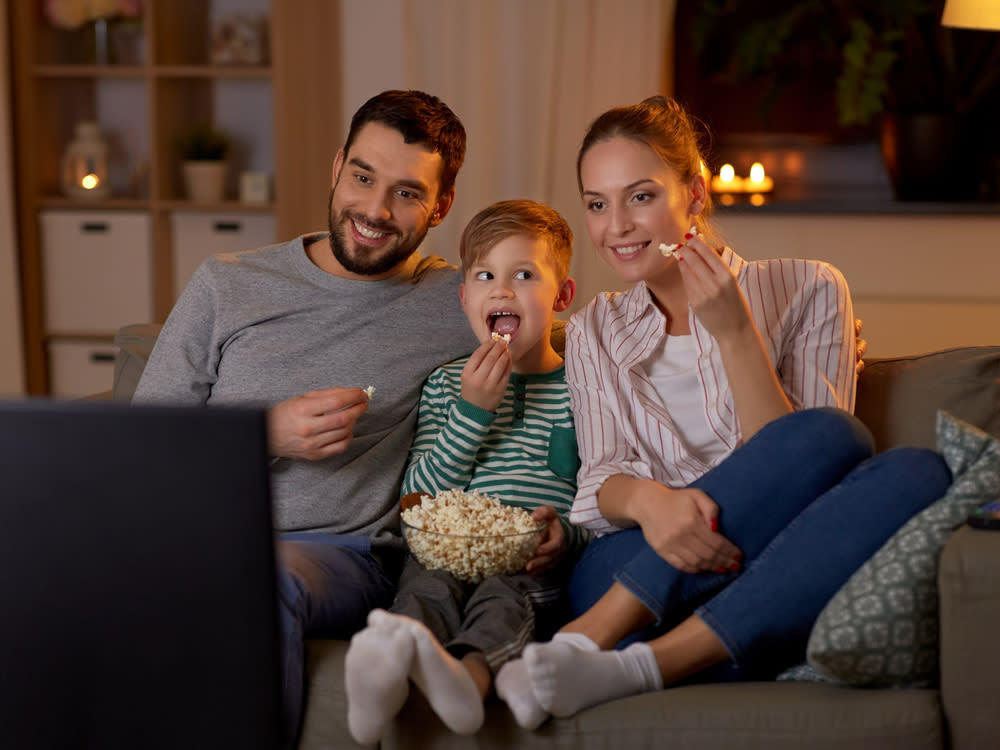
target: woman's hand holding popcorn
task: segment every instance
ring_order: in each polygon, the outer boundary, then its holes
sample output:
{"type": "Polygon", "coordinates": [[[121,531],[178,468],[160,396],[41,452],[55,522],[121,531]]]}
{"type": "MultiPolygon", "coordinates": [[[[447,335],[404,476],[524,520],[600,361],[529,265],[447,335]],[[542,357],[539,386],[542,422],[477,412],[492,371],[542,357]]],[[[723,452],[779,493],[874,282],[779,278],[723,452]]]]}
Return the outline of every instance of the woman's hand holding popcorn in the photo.
{"type": "Polygon", "coordinates": [[[717,341],[746,332],[753,324],[748,305],[732,270],[722,260],[717,250],[707,245],[700,234],[686,239],[683,260],[679,265],[690,305],[701,323],[717,341]]]}

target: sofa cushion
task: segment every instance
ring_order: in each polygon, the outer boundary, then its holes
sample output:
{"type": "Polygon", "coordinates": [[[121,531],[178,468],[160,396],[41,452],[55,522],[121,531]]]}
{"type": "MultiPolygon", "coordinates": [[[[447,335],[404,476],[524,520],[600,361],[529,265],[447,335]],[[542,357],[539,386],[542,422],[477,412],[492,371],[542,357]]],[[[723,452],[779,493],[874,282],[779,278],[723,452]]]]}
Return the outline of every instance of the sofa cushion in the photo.
{"type": "Polygon", "coordinates": [[[859,380],[855,413],[872,431],[878,451],[901,445],[934,448],[936,444],[935,419],[937,410],[941,409],[994,435],[1000,435],[1000,346],[954,348],[923,355],[871,360],[867,362],[859,380]]]}
{"type": "MultiPolygon", "coordinates": [[[[918,689],[870,692],[836,686],[793,683],[730,683],[679,687],[634,696],[595,706],[567,719],[553,719],[535,731],[519,729],[506,705],[492,698],[487,702],[484,726],[476,735],[457,735],[442,725],[416,687],[380,743],[381,750],[416,748],[423,750],[551,750],[558,748],[615,750],[664,747],[698,750],[741,748],[745,750],[843,750],[884,750],[889,747],[910,750],[940,750],[945,741],[938,691],[918,689]]],[[[358,747],[346,729],[346,694],[343,681],[343,664],[347,641],[309,640],[308,645],[309,704],[299,750],[358,747]]]]}
{"type": "Polygon", "coordinates": [[[821,674],[854,686],[927,686],[938,682],[938,610],[937,565],[941,550],[954,529],[960,526],[972,510],[992,499],[1000,498],[1000,440],[941,411],[937,418],[938,448],[953,474],[953,482],[944,496],[908,521],[848,581],[823,609],[811,632],[807,650],[808,663],[821,674]]]}
{"type": "Polygon", "coordinates": [[[489,700],[483,728],[474,736],[461,736],[448,731],[434,715],[423,696],[416,689],[381,742],[380,750],[511,750],[552,750],[557,747],[576,750],[630,750],[634,749],[709,750],[741,748],[745,750],[835,750],[940,748],[944,743],[937,692],[929,690],[886,691],[875,700],[867,692],[827,685],[753,682],[676,687],[630,697],[595,706],[567,719],[552,719],[533,732],[517,727],[505,703],[489,700]]]}

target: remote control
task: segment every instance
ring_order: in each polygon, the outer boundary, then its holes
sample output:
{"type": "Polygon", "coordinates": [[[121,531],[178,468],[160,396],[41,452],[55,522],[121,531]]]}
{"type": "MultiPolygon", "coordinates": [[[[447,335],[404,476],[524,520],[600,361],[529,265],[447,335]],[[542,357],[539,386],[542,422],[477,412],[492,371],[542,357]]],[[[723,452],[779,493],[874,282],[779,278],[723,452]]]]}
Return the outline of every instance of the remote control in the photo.
{"type": "Polygon", "coordinates": [[[967,521],[970,526],[981,529],[1000,530],[1000,499],[989,502],[973,511],[968,517],[967,521]]]}

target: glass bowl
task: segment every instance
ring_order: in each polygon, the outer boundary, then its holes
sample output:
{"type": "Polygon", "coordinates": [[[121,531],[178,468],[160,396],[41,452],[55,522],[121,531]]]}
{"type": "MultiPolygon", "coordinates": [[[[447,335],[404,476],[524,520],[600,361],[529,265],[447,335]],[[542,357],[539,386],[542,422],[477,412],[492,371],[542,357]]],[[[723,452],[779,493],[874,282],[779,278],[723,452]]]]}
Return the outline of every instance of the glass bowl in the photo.
{"type": "Polygon", "coordinates": [[[502,534],[455,534],[426,530],[409,524],[401,519],[403,534],[411,551],[419,562],[428,569],[444,569],[460,580],[477,583],[486,578],[498,575],[507,575],[521,572],[537,546],[546,527],[544,524],[535,529],[525,532],[502,534]]]}

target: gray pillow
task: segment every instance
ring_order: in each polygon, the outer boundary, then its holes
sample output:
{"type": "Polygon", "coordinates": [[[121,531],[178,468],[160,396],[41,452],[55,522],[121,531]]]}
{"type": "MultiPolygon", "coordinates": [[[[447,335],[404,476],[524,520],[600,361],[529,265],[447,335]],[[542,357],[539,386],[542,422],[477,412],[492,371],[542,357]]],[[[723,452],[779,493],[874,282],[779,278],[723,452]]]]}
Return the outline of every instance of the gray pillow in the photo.
{"type": "Polygon", "coordinates": [[[937,565],[940,552],[952,531],[963,523],[969,513],[980,505],[1000,497],[1000,440],[944,411],[937,412],[937,445],[952,473],[953,481],[945,495],[908,521],[847,582],[823,609],[811,632],[807,650],[808,664],[823,676],[849,685],[880,687],[926,687],[938,682],[938,621],[937,565]]]}
{"type": "Polygon", "coordinates": [[[870,429],[875,439],[878,452],[900,445],[934,448],[936,444],[935,420],[937,410],[941,409],[994,435],[1000,435],[1000,345],[949,349],[916,356],[897,357],[867,361],[858,383],[855,413],[870,429]]]}

